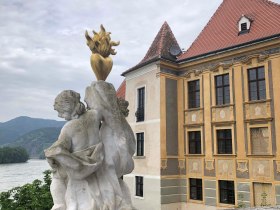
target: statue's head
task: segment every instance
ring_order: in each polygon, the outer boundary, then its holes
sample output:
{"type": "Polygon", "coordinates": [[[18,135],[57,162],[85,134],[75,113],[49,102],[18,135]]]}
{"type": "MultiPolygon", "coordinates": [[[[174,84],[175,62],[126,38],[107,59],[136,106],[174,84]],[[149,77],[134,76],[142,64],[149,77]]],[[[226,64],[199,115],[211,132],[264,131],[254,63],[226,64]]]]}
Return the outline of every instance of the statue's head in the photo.
{"type": "Polygon", "coordinates": [[[54,109],[58,112],[58,116],[65,119],[65,120],[69,120],[78,118],[78,116],[82,114],[86,111],[85,108],[84,104],[81,102],[80,101],[80,94],[72,90],[65,90],[56,96],[54,104],[54,109]]]}

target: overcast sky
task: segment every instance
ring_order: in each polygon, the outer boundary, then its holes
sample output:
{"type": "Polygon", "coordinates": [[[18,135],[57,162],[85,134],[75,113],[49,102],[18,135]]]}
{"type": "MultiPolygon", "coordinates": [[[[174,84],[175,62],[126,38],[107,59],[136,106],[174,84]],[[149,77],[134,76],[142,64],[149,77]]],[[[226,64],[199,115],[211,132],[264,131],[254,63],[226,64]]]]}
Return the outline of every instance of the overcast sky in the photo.
{"type": "MultiPolygon", "coordinates": [[[[116,1],[112,0],[0,0],[0,123],[19,116],[26,116],[51,119],[58,119],[57,114],[53,109],[53,102],[56,95],[63,90],[72,89],[80,93],[83,99],[85,89],[95,78],[90,66],[89,59],[91,53],[86,44],[84,33],[85,29],[99,31],[100,24],[103,24],[107,31],[112,32],[112,40],[121,42],[120,46],[116,47],[117,55],[113,56],[114,66],[107,81],[114,84],[116,90],[124,79],[119,74],[138,63],[144,56],[164,21],[168,22],[181,47],[187,49],[201,31],[223,0],[179,0],[175,1],[165,0],[120,0],[116,1]]],[[[280,0],[273,0],[279,4],[280,0]]]]}

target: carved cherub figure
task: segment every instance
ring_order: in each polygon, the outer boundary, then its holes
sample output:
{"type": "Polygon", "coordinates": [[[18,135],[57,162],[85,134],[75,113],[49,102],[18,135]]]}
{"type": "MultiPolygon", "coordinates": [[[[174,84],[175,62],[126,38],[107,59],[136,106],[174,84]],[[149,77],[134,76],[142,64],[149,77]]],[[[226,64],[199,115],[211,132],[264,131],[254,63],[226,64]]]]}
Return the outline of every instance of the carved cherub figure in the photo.
{"type": "Polygon", "coordinates": [[[51,192],[54,204],[51,210],[133,210],[129,189],[121,178],[123,175],[131,173],[134,167],[134,163],[132,157],[135,152],[135,142],[134,135],[120,108],[113,85],[103,81],[93,82],[86,90],[85,99],[88,109],[87,111],[84,105],[80,100],[80,94],[70,90],[63,91],[55,98],[54,109],[58,112],[58,116],[67,120],[67,122],[63,127],[57,141],[49,148],[45,150],[45,155],[49,163],[53,170],[53,177],[51,185],[51,192]]]}
{"type": "Polygon", "coordinates": [[[51,191],[54,203],[52,210],[66,210],[70,209],[81,210],[90,210],[97,209],[98,203],[92,201],[100,199],[97,197],[91,197],[91,194],[100,193],[98,188],[91,189],[90,185],[98,183],[95,179],[96,174],[103,162],[104,156],[103,144],[101,141],[99,134],[99,128],[101,120],[99,113],[94,110],[90,110],[86,111],[84,104],[80,100],[80,94],[70,90],[65,90],[56,97],[54,105],[54,109],[58,112],[58,116],[68,121],[62,129],[57,141],[49,148],[45,152],[46,157],[50,165],[54,169],[51,187],[51,191]]]}

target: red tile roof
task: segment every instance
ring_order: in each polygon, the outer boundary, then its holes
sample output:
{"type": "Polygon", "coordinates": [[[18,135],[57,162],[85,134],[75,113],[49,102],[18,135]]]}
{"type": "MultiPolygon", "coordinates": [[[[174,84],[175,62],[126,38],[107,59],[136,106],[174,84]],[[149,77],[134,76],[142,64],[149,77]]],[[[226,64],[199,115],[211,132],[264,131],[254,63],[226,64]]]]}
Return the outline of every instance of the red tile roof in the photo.
{"type": "Polygon", "coordinates": [[[254,41],[275,35],[280,34],[280,5],[267,0],[224,0],[205,27],[187,51],[180,56],[179,55],[178,61],[220,50],[240,45],[249,42],[254,41]],[[243,14],[253,20],[252,21],[249,33],[238,35],[238,22],[243,14]]]}
{"type": "Polygon", "coordinates": [[[122,98],[125,99],[126,84],[125,80],[124,80],[119,87],[116,93],[116,94],[118,98],[122,98]]]}
{"type": "Polygon", "coordinates": [[[166,21],[165,21],[161,28],[160,29],[153,42],[146,54],[145,56],[140,63],[146,62],[147,61],[155,57],[163,57],[172,60],[176,60],[169,52],[169,50],[171,46],[175,46],[180,49],[179,45],[171,29],[166,21]]]}
{"type": "Polygon", "coordinates": [[[176,61],[176,57],[172,56],[169,52],[170,47],[173,46],[178,49],[181,49],[171,29],[166,21],[165,21],[159,31],[150,47],[145,56],[137,65],[122,73],[122,75],[123,75],[136,69],[156,59],[163,58],[173,61],[176,61]]]}

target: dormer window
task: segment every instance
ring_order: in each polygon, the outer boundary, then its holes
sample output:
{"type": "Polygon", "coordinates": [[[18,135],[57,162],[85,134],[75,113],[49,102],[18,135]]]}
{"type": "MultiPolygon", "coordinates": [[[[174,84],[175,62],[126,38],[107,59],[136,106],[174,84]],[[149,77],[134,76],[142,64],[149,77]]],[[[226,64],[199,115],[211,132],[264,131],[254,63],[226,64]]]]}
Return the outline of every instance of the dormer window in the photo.
{"type": "Polygon", "coordinates": [[[238,22],[238,28],[239,32],[238,35],[245,34],[245,33],[249,33],[252,20],[247,17],[244,15],[242,15],[238,22]]]}

